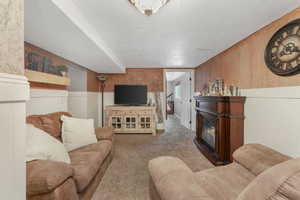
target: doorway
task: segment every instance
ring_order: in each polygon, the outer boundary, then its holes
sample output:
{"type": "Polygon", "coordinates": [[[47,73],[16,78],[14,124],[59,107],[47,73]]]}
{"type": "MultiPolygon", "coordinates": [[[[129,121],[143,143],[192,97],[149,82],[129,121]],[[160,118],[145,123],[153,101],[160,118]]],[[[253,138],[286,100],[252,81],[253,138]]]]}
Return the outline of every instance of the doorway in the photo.
{"type": "Polygon", "coordinates": [[[192,100],[194,92],[194,70],[180,69],[174,69],[170,70],[165,69],[165,86],[166,96],[165,94],[166,109],[165,114],[167,119],[172,115],[179,119],[180,123],[184,126],[189,129],[193,129],[193,111],[192,100]]]}

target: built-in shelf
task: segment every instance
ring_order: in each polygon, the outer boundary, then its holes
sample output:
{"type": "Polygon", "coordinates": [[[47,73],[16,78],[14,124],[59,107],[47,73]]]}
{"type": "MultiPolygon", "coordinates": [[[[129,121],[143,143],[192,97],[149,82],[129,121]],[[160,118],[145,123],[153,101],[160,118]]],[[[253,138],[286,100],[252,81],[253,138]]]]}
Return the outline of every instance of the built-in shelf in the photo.
{"type": "Polygon", "coordinates": [[[29,79],[27,80],[31,82],[44,83],[58,85],[69,86],[71,81],[70,80],[68,77],[63,77],[55,75],[42,72],[35,71],[26,69],[25,72],[25,76],[29,79]]]}

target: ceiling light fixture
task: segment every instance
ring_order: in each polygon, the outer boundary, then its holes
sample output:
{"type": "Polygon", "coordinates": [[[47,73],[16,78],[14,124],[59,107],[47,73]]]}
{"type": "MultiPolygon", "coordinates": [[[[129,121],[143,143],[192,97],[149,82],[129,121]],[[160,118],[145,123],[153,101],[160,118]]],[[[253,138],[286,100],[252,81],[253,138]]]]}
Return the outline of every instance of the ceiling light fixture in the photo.
{"type": "Polygon", "coordinates": [[[149,16],[155,13],[161,8],[167,4],[170,0],[128,0],[131,4],[135,6],[140,12],[148,16],[149,16]]]}

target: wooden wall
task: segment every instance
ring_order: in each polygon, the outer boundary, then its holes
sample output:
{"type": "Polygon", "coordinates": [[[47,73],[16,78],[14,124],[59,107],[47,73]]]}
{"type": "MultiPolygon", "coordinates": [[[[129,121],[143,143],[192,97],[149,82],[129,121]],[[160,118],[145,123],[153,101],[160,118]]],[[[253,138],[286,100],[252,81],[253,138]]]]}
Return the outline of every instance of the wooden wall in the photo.
{"type": "Polygon", "coordinates": [[[148,91],[151,92],[162,92],[163,90],[163,80],[164,82],[163,73],[163,69],[161,68],[127,68],[125,74],[100,74],[98,75],[103,75],[107,77],[106,85],[105,90],[106,92],[110,92],[114,91],[114,86],[119,84],[124,85],[147,85],[148,87],[148,91]]]}
{"type": "MultiPolygon", "coordinates": [[[[77,67],[83,69],[87,72],[87,88],[86,90],[90,92],[99,92],[98,85],[99,87],[98,82],[96,78],[97,74],[97,73],[90,70],[86,68],[68,60],[54,54],[38,47],[26,42],[25,41],[25,56],[28,51],[29,52],[33,52],[46,57],[51,58],[52,64],[55,65],[61,65],[72,66],[77,67]]],[[[38,83],[30,82],[30,86],[31,88],[40,89],[46,89],[63,90],[67,90],[67,86],[62,86],[50,84],[38,83]]],[[[26,55],[25,58],[25,63],[27,62],[26,57],[26,55]]]]}
{"type": "Polygon", "coordinates": [[[253,34],[247,38],[196,68],[196,76],[195,81],[196,91],[200,91],[208,81],[219,77],[224,78],[226,83],[235,85],[243,89],[256,88],[268,88],[272,87],[295,86],[300,85],[300,74],[288,77],[282,77],[274,74],[266,67],[264,59],[264,52],[268,42],[276,31],[289,22],[300,17],[300,8],[298,8],[281,18],[275,21],[271,24],[253,34]]]}
{"type": "Polygon", "coordinates": [[[96,77],[97,77],[98,74],[95,72],[88,70],[87,73],[87,91],[92,92],[99,92],[99,82],[96,77]]]}

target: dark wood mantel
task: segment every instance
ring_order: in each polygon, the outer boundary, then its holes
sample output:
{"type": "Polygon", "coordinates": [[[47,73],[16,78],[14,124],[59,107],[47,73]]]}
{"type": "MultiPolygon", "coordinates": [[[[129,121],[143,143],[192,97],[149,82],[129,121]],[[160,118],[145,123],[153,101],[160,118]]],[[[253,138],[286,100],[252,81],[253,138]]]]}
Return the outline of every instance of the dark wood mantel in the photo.
{"type": "Polygon", "coordinates": [[[204,97],[200,96],[195,97],[196,103],[197,121],[196,136],[194,140],[196,145],[203,154],[215,165],[224,165],[232,162],[232,153],[238,148],[243,145],[244,141],[244,106],[246,97],[234,97],[206,96],[204,97]],[[207,126],[208,123],[212,128],[215,137],[209,137],[214,138],[214,142],[212,145],[211,139],[209,143],[204,139],[208,134],[203,133],[207,126]]]}

